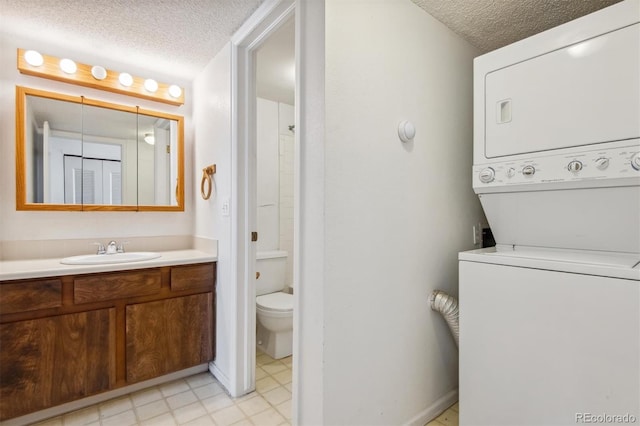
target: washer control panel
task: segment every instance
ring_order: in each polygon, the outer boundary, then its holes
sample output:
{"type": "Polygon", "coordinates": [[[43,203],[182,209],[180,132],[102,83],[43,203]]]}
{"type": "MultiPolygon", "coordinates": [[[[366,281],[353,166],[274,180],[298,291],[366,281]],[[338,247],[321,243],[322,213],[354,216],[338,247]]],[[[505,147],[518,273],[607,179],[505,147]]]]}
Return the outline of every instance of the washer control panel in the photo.
{"type": "Polygon", "coordinates": [[[556,182],[567,182],[583,180],[637,177],[640,179],[640,145],[636,144],[631,146],[602,150],[596,150],[548,155],[540,155],[518,160],[506,160],[473,167],[473,186],[478,188],[508,185],[537,184],[556,182]]]}

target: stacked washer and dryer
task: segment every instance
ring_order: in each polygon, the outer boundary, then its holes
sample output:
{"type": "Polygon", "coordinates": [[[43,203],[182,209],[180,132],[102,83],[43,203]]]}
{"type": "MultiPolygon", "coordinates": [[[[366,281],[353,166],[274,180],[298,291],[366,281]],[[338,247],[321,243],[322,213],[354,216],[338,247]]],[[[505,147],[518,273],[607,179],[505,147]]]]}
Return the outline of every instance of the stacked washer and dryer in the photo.
{"type": "Polygon", "coordinates": [[[613,424],[640,424],[640,0],[626,0],[602,10],[477,58],[474,65],[474,147],[473,188],[479,197],[497,243],[496,247],[460,253],[460,425],[572,425],[586,423],[613,424]]]}

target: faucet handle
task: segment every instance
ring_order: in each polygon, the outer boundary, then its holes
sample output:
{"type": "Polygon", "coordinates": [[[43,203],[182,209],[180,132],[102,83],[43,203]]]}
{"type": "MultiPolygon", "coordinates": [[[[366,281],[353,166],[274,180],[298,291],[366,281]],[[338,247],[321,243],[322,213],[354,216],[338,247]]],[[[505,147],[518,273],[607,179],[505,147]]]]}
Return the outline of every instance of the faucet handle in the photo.
{"type": "Polygon", "coordinates": [[[99,242],[95,242],[91,244],[93,245],[97,245],[98,246],[97,250],[97,254],[105,254],[106,252],[105,246],[101,243],[99,242]]]}
{"type": "Polygon", "coordinates": [[[125,244],[129,244],[129,241],[123,241],[125,242],[120,242],[117,246],[117,253],[125,253],[125,249],[124,246],[125,244]]]}

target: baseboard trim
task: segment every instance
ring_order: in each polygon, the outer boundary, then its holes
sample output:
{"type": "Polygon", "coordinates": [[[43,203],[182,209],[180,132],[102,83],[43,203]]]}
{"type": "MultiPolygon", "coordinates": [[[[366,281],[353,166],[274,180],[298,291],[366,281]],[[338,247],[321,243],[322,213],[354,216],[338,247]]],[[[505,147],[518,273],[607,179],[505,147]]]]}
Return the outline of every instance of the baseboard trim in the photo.
{"type": "Polygon", "coordinates": [[[231,391],[232,389],[230,380],[216,365],[213,361],[209,363],[209,370],[224,388],[228,395],[234,396],[231,391]]]}
{"type": "Polygon", "coordinates": [[[458,400],[458,390],[456,389],[446,394],[424,410],[415,416],[406,423],[407,426],[423,426],[436,418],[458,400]]]}

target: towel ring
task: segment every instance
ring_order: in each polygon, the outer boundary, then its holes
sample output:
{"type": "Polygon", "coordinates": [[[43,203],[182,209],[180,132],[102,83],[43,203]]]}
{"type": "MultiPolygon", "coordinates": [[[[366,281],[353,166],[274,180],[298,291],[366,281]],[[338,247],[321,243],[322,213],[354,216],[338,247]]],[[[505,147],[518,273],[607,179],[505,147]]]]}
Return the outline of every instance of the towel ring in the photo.
{"type": "Polygon", "coordinates": [[[211,195],[213,185],[212,180],[212,176],[216,171],[216,165],[214,164],[203,168],[203,173],[201,183],[201,195],[204,200],[208,200],[211,195]],[[204,190],[206,186],[206,191],[204,190]]]}

